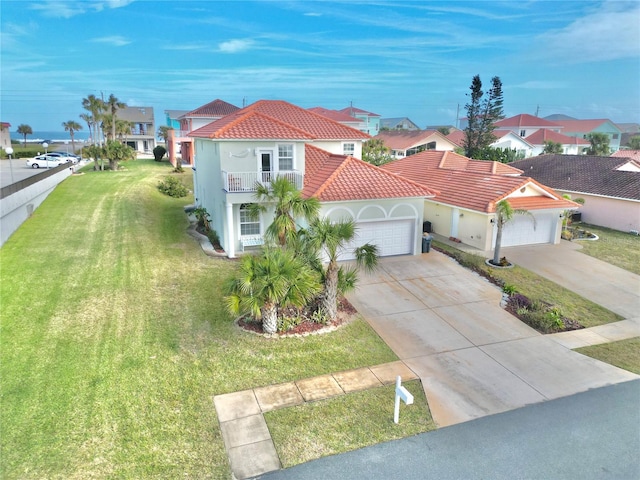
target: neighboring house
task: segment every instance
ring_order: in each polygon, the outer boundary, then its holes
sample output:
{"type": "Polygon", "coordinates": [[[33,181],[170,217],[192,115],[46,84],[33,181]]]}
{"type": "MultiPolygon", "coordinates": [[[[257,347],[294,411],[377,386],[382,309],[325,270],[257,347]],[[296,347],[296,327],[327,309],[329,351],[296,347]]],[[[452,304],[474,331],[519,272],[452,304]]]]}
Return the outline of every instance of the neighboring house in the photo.
{"type": "Polygon", "coordinates": [[[563,153],[574,155],[583,154],[585,148],[590,147],[590,142],[580,137],[572,137],[547,129],[541,129],[525,138],[534,147],[531,154],[526,156],[535,156],[543,153],[545,146],[545,142],[552,142],[561,144],[563,149],[563,153]]]}
{"type": "Polygon", "coordinates": [[[621,130],[622,134],[621,133],[620,147],[626,147],[632,137],[640,135],[640,124],[636,123],[616,123],[617,127],[621,130]]]}
{"type": "MultiPolygon", "coordinates": [[[[179,117],[189,112],[186,110],[165,110],[165,126],[166,126],[175,131],[180,129],[180,122],[179,117]]],[[[170,160],[180,155],[180,150],[181,146],[180,142],[174,140],[171,146],[169,146],[169,140],[167,137],[167,144],[165,146],[169,155],[170,160]]],[[[175,165],[175,161],[171,163],[175,165]]]]}
{"type": "Polygon", "coordinates": [[[314,107],[307,110],[321,115],[325,117],[338,122],[342,124],[362,131],[366,131],[366,126],[365,122],[361,119],[356,118],[349,115],[345,113],[340,111],[327,109],[322,107],[314,107]]]}
{"type": "Polygon", "coordinates": [[[568,136],[577,137],[587,139],[587,135],[591,133],[604,133],[609,137],[610,151],[612,153],[620,149],[622,132],[613,122],[607,119],[592,119],[588,120],[557,120],[555,123],[562,126],[561,133],[568,136]]]}
{"type": "MultiPolygon", "coordinates": [[[[532,154],[534,147],[528,140],[521,137],[511,130],[494,130],[493,133],[496,139],[489,147],[504,149],[515,149],[518,155],[526,157],[532,154]]],[[[464,149],[465,132],[460,130],[453,130],[446,138],[448,139],[461,149],[464,149]]]]}
{"type": "Polygon", "coordinates": [[[563,127],[557,123],[527,114],[520,114],[515,116],[503,119],[499,121],[495,122],[495,131],[506,130],[512,131],[521,137],[525,138],[541,129],[552,130],[550,131],[561,132],[563,127]]]}
{"type": "Polygon", "coordinates": [[[514,162],[510,164],[523,170],[525,174],[553,188],[559,192],[568,194],[573,198],[582,198],[586,201],[580,209],[582,221],[592,224],[623,231],[640,231],[640,162],[629,158],[580,155],[544,155],[514,162]]]}
{"type": "Polygon", "coordinates": [[[414,131],[404,130],[385,130],[378,133],[374,138],[382,140],[384,144],[390,151],[390,155],[394,158],[403,158],[425,150],[435,150],[450,151],[455,149],[457,145],[439,132],[434,130],[418,130],[414,131]]]}
{"type": "Polygon", "coordinates": [[[130,122],[132,126],[130,133],[124,139],[125,143],[136,151],[141,152],[150,153],[156,145],[155,124],[153,107],[144,107],[128,106],[122,109],[118,109],[116,115],[118,120],[124,120],[130,122]]]}
{"type": "Polygon", "coordinates": [[[356,108],[352,106],[339,110],[339,111],[348,115],[351,117],[357,118],[363,122],[363,126],[361,130],[369,135],[374,136],[380,131],[380,122],[381,118],[380,115],[356,108]]]}
{"type": "Polygon", "coordinates": [[[531,178],[521,177],[522,171],[509,164],[469,159],[453,152],[426,151],[383,165],[381,168],[437,191],[436,197],[425,199],[424,218],[430,230],[445,237],[452,237],[485,252],[494,248],[496,235],[495,214],[497,203],[504,199],[508,199],[513,208],[529,210],[535,219],[535,223],[528,215],[516,215],[503,229],[502,246],[509,246],[547,243],[552,244],[559,243],[562,227],[562,214],[565,210],[579,208],[577,204],[564,198],[557,192],[531,178]]]}
{"type": "Polygon", "coordinates": [[[10,132],[10,128],[11,124],[7,122],[0,122],[0,147],[3,150],[11,146],[10,132]]]}
{"type": "Polygon", "coordinates": [[[623,158],[628,158],[640,163],[640,150],[619,150],[611,155],[612,157],[623,158]]]}
{"type": "Polygon", "coordinates": [[[193,143],[189,133],[238,110],[238,107],[222,100],[217,99],[190,111],[189,111],[178,117],[179,124],[179,128],[169,132],[168,144],[167,149],[169,153],[169,159],[172,165],[176,166],[177,162],[177,155],[180,156],[182,164],[193,165],[194,161],[194,152],[193,143]]]}
{"type": "Polygon", "coordinates": [[[250,217],[247,206],[255,200],[254,194],[257,183],[268,185],[275,176],[285,176],[301,189],[304,196],[315,196],[321,200],[321,215],[334,219],[351,218],[358,223],[358,236],[352,247],[369,241],[378,245],[381,255],[420,254],[424,199],[433,194],[428,188],[390,174],[357,159],[362,153],[362,143],[371,137],[365,133],[286,102],[264,100],[255,103],[191,132],[195,150],[194,191],[197,206],[206,208],[212,219],[212,228],[217,231],[227,255],[233,257],[246,248],[262,244],[264,232],[273,219],[273,209],[257,218],[250,217]]]}
{"type": "Polygon", "coordinates": [[[408,130],[412,131],[421,129],[416,124],[406,117],[401,117],[399,118],[391,118],[381,119],[380,126],[381,130],[408,130]]]}

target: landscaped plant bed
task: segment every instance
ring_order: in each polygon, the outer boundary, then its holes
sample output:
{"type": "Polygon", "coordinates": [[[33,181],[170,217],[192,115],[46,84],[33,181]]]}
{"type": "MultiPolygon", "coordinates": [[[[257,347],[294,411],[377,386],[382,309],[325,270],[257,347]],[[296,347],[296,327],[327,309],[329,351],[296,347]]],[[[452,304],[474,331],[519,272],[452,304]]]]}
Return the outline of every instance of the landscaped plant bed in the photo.
{"type": "Polygon", "coordinates": [[[338,306],[338,316],[334,321],[328,322],[317,321],[314,312],[318,310],[315,305],[302,309],[297,309],[291,307],[279,310],[278,315],[278,331],[274,334],[267,334],[263,331],[262,322],[249,315],[240,316],[236,324],[242,329],[248,332],[271,338],[287,337],[294,336],[304,336],[314,334],[321,334],[330,332],[348,323],[357,315],[357,311],[346,298],[342,297],[339,301],[338,306]],[[285,326],[282,319],[287,319],[283,321],[289,324],[285,326]]]}
{"type": "Polygon", "coordinates": [[[583,228],[575,227],[570,228],[565,228],[562,232],[561,236],[563,239],[571,241],[576,240],[587,240],[594,241],[600,239],[597,235],[583,228]]]}

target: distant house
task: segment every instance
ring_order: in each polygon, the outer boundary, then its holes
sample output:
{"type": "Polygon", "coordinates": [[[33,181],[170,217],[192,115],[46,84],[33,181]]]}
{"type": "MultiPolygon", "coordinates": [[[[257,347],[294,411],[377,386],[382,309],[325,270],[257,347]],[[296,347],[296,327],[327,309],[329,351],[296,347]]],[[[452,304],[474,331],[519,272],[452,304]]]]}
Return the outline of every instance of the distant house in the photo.
{"type": "MultiPolygon", "coordinates": [[[[513,150],[521,157],[526,157],[532,154],[534,147],[528,140],[521,137],[511,130],[494,130],[493,134],[497,138],[490,146],[494,148],[513,150]]],[[[460,130],[454,130],[446,137],[458,147],[462,149],[464,148],[465,132],[460,130]]]]}
{"type": "Polygon", "coordinates": [[[5,150],[11,146],[10,134],[10,130],[11,124],[7,122],[0,122],[0,149],[5,150]]]}
{"type": "Polygon", "coordinates": [[[238,110],[238,107],[222,100],[216,99],[193,110],[184,113],[177,118],[179,122],[179,128],[169,132],[168,144],[167,148],[168,149],[170,162],[174,165],[178,164],[176,156],[180,155],[182,164],[193,165],[194,157],[193,141],[190,137],[189,133],[238,110]]]}
{"type": "Polygon", "coordinates": [[[125,138],[125,143],[137,151],[149,153],[155,148],[156,144],[154,113],[153,107],[146,107],[129,106],[117,110],[117,119],[130,122],[132,126],[130,132],[125,138]]]}
{"type": "Polygon", "coordinates": [[[562,145],[564,155],[565,154],[578,155],[584,153],[584,149],[590,147],[590,142],[580,137],[572,137],[547,129],[541,129],[526,137],[526,141],[530,143],[533,147],[532,154],[526,156],[535,156],[543,153],[545,146],[545,142],[554,142],[562,145]]]}
{"type": "Polygon", "coordinates": [[[543,155],[514,162],[509,165],[523,170],[525,175],[553,188],[559,192],[568,194],[573,198],[582,198],[586,201],[580,209],[583,222],[623,231],[640,230],[640,162],[634,159],[615,156],[608,157],[581,155],[543,155]]]}
{"type": "Polygon", "coordinates": [[[628,158],[640,163],[640,150],[619,150],[611,155],[612,157],[621,158],[628,158]]]}
{"type": "Polygon", "coordinates": [[[380,139],[389,150],[392,157],[397,159],[412,155],[425,150],[432,150],[451,151],[455,149],[457,145],[439,132],[432,130],[383,130],[373,138],[380,139]]]}
{"type": "Polygon", "coordinates": [[[609,138],[610,151],[612,153],[620,149],[622,132],[613,122],[607,119],[590,119],[588,120],[558,120],[554,122],[562,127],[561,133],[568,136],[577,137],[587,139],[588,134],[593,133],[605,133],[609,138]]]}
{"type": "Polygon", "coordinates": [[[513,131],[516,135],[525,138],[542,129],[556,132],[560,132],[562,130],[562,126],[556,123],[528,114],[520,114],[515,116],[503,119],[495,123],[496,131],[507,130],[513,131]]]}
{"type": "Polygon", "coordinates": [[[534,179],[521,176],[523,171],[509,164],[489,161],[473,160],[453,152],[425,151],[414,155],[385,164],[381,168],[437,191],[435,197],[425,199],[424,218],[430,230],[445,237],[453,237],[468,245],[486,251],[494,249],[497,230],[495,223],[496,204],[506,198],[513,207],[530,211],[535,219],[535,229],[533,220],[525,215],[518,215],[504,227],[502,245],[508,246],[551,243],[559,243],[562,226],[561,213],[567,209],[576,209],[579,205],[565,199],[558,193],[534,179]]]}
{"type": "Polygon", "coordinates": [[[357,129],[361,131],[366,131],[366,124],[362,119],[353,117],[341,111],[327,109],[323,107],[313,107],[308,109],[310,111],[318,114],[347,126],[357,129]]]}
{"type": "Polygon", "coordinates": [[[361,130],[369,135],[374,136],[380,131],[380,124],[381,116],[377,114],[370,112],[351,106],[350,106],[343,109],[339,110],[341,112],[358,119],[363,122],[363,126],[361,130]]]}
{"type": "Polygon", "coordinates": [[[389,118],[381,119],[380,126],[381,130],[408,130],[412,131],[421,129],[417,125],[407,117],[400,117],[398,118],[389,118]]]}
{"type": "Polygon", "coordinates": [[[640,124],[636,123],[616,123],[617,127],[621,130],[622,134],[621,135],[620,146],[624,147],[628,146],[630,139],[635,136],[640,136],[640,124]]]}

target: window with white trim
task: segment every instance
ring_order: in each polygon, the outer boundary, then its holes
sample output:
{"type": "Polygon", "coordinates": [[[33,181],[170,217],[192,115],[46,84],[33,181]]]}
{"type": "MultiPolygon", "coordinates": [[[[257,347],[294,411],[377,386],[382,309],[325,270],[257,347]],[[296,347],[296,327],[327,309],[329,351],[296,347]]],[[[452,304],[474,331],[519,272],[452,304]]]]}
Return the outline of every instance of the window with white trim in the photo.
{"type": "Polygon", "coordinates": [[[253,235],[260,235],[260,218],[252,216],[247,204],[242,204],[239,211],[240,231],[240,236],[253,235]]]}
{"type": "Polygon", "coordinates": [[[294,150],[292,144],[285,144],[283,145],[278,145],[278,166],[279,170],[284,171],[293,171],[294,150]]]}
{"type": "Polygon", "coordinates": [[[353,143],[343,143],[343,155],[348,155],[353,156],[355,153],[355,144],[353,143]]]}

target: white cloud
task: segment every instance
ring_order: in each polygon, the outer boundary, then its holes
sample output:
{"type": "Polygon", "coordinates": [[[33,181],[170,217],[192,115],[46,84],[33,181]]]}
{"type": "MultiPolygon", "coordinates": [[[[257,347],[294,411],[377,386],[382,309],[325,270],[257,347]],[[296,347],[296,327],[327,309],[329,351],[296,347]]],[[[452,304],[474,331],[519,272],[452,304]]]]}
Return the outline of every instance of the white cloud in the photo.
{"type": "Polygon", "coordinates": [[[88,11],[101,11],[106,8],[112,9],[126,6],[136,0],[115,0],[97,1],[61,0],[47,0],[40,3],[32,3],[28,8],[39,11],[45,16],[59,18],[70,18],[74,16],[86,13],[88,11]]]}
{"type": "Polygon", "coordinates": [[[566,82],[552,81],[533,80],[531,81],[526,81],[526,82],[505,87],[505,89],[524,89],[547,90],[552,90],[564,88],[568,88],[569,86],[566,82]]]}
{"type": "Polygon", "coordinates": [[[224,42],[219,44],[218,50],[223,53],[237,53],[248,50],[254,44],[253,40],[247,39],[236,39],[224,42]]]}
{"type": "Polygon", "coordinates": [[[91,39],[91,42],[108,44],[114,46],[119,47],[126,46],[132,42],[121,36],[115,35],[113,36],[99,37],[91,39]]]}
{"type": "Polygon", "coordinates": [[[637,58],[640,54],[640,28],[638,28],[638,18],[640,18],[640,3],[634,2],[606,2],[596,11],[590,12],[574,21],[563,28],[549,31],[537,38],[541,48],[539,56],[556,58],[559,63],[576,63],[604,61],[627,58],[637,58]]]}

